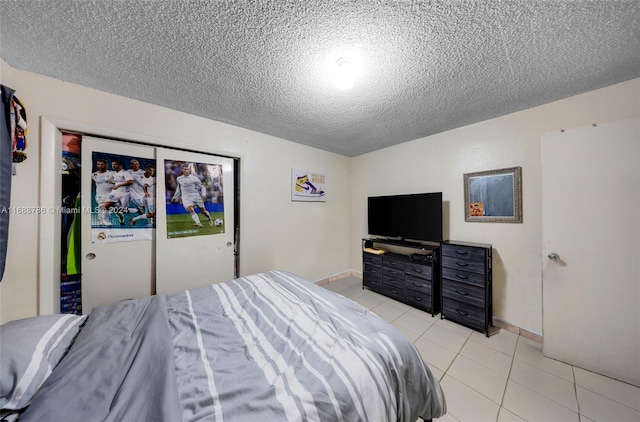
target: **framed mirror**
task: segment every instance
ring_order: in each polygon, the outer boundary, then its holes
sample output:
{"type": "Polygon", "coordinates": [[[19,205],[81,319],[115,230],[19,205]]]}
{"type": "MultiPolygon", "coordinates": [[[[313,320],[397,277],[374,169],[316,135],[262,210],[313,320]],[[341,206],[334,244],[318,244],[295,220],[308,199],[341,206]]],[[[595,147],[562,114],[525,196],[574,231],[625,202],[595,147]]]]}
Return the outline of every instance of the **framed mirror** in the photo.
{"type": "Polygon", "coordinates": [[[502,169],[464,174],[465,218],[465,222],[522,223],[522,189],[521,166],[502,169]]]}

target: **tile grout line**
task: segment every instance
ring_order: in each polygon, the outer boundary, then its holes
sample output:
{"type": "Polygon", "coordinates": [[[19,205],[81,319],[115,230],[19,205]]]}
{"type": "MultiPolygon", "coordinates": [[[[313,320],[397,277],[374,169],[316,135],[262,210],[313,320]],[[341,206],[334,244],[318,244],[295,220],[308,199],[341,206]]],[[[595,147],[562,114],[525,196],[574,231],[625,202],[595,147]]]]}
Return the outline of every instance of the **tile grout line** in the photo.
{"type": "Polygon", "coordinates": [[[513,351],[513,355],[511,357],[511,361],[509,369],[507,376],[507,381],[506,381],[500,404],[500,409],[504,408],[510,412],[521,418],[527,420],[523,417],[522,417],[508,408],[504,407],[504,402],[509,382],[512,379],[510,378],[517,349],[519,343],[521,339],[519,333],[517,338],[515,347],[513,351]]]}
{"type": "Polygon", "coordinates": [[[578,386],[576,380],[575,369],[573,365],[571,365],[571,370],[573,378],[573,384],[575,397],[578,410],[578,415],[580,418],[581,413],[581,411],[580,402],[578,397],[577,386],[578,386]]]}
{"type": "MultiPolygon", "coordinates": [[[[579,386],[590,392],[610,401],[626,408],[634,412],[638,412],[638,410],[628,405],[613,398],[604,395],[599,392],[587,387],[578,384],[576,380],[575,366],[569,364],[571,371],[573,380],[570,381],[551,372],[546,369],[537,366],[525,360],[519,359],[516,358],[516,350],[526,336],[514,333],[518,336],[515,349],[510,357],[511,358],[509,370],[506,379],[505,388],[502,394],[502,398],[500,402],[499,407],[511,412],[508,408],[504,407],[504,403],[508,382],[512,381],[516,384],[534,393],[551,400],[553,402],[575,413],[579,416],[582,416],[581,411],[581,405],[578,399],[577,387],[579,386]],[[516,359],[521,362],[534,368],[544,373],[555,377],[563,381],[573,383],[573,388],[577,406],[577,412],[564,404],[551,399],[532,389],[510,378],[513,368],[516,359]]],[[[473,332],[465,341],[457,353],[455,357],[443,373],[443,379],[445,375],[449,375],[469,388],[485,397],[482,393],[475,389],[448,373],[456,359],[461,356],[467,357],[461,353],[464,348],[472,340],[473,332]]],[[[398,324],[417,335],[416,341],[427,333],[437,322],[437,321],[428,325],[430,326],[421,334],[413,332],[410,327],[405,327],[401,324],[398,324]]],[[[485,368],[494,372],[492,369],[474,360],[469,358],[473,362],[480,365],[485,368]]],[[[404,315],[411,310],[409,309],[389,323],[392,323],[403,315],[404,315]]],[[[490,348],[496,352],[509,356],[502,351],[490,348]]],[[[447,348],[447,347],[435,342],[441,346],[447,348]]],[[[482,345],[482,343],[475,342],[478,344],[482,345]]],[[[624,383],[627,384],[634,386],[628,383],[624,383]]],[[[357,299],[351,299],[355,301],[357,299]]],[[[616,380],[622,382],[624,381],[616,380]]]]}
{"type": "MultiPolygon", "coordinates": [[[[490,347],[478,342],[473,341],[470,335],[469,339],[471,342],[479,346],[485,347],[486,348],[493,352],[501,354],[511,358],[512,362],[513,360],[513,355],[510,355],[503,352],[490,347]]],[[[500,373],[482,363],[477,361],[471,357],[463,355],[460,351],[460,354],[465,358],[471,360],[471,361],[496,374],[499,376],[503,377],[500,373]]]]}
{"type": "MultiPolygon", "coordinates": [[[[577,398],[577,393],[576,396],[576,401],[578,409],[577,412],[564,404],[564,403],[559,402],[554,399],[543,394],[521,383],[516,380],[511,380],[516,384],[521,387],[527,390],[560,406],[580,416],[579,409],[579,404],[577,398]]],[[[576,384],[574,382],[574,391],[576,384]]]]}
{"type": "MultiPolygon", "coordinates": [[[[498,413],[496,416],[496,421],[499,419],[500,411],[503,407],[504,398],[506,391],[506,387],[508,383],[515,353],[514,349],[514,355],[511,356],[511,362],[509,372],[509,374],[507,375],[504,389],[502,393],[500,403],[496,403],[492,399],[481,392],[472,387],[468,385],[463,381],[458,379],[454,376],[449,374],[450,376],[463,384],[474,391],[475,391],[492,402],[498,405],[498,413]]],[[[461,356],[473,362],[494,373],[499,376],[501,375],[484,365],[476,361],[461,354],[461,352],[464,347],[469,341],[474,341],[470,339],[473,335],[473,332],[467,339],[467,340],[454,360],[459,356],[461,356]]],[[[501,353],[500,351],[489,348],[496,352],[501,353]]],[[[516,414],[516,416],[520,416],[516,414]]],[[[517,347],[517,341],[516,344],[517,347]]]]}
{"type": "MultiPolygon", "coordinates": [[[[445,372],[445,376],[446,374],[447,376],[448,372],[453,364],[457,359],[459,357],[462,350],[469,340],[471,336],[470,334],[460,348],[458,352],[456,352],[456,355],[454,359],[452,360],[447,369],[445,372]]],[[[453,376],[448,374],[454,378],[453,376]]],[[[457,380],[461,382],[463,381],[457,380]]]]}
{"type": "MultiPolygon", "coordinates": [[[[575,369],[577,368],[582,370],[605,378],[612,381],[617,382],[636,388],[640,388],[632,384],[613,378],[585,369],[571,365],[573,375],[574,379],[574,383],[576,390],[576,400],[578,400],[577,395],[577,387],[582,388],[590,392],[613,402],[617,404],[625,407],[635,412],[640,413],[640,409],[637,409],[626,404],[614,398],[605,395],[598,391],[594,389],[584,385],[578,384],[576,378],[575,373],[575,369]]],[[[578,404],[579,407],[579,401],[578,404]]]]}

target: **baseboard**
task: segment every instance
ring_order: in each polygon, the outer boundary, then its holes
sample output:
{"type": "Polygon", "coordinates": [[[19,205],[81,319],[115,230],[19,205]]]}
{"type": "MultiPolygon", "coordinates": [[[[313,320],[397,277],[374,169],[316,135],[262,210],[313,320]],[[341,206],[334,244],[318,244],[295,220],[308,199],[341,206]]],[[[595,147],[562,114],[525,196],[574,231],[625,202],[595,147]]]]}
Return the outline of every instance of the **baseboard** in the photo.
{"type": "Polygon", "coordinates": [[[532,332],[520,327],[514,325],[500,319],[494,316],[493,319],[493,325],[501,328],[513,333],[520,335],[524,337],[535,341],[542,344],[543,342],[543,336],[537,333],[532,332]]]}
{"type": "Polygon", "coordinates": [[[351,276],[362,279],[362,273],[352,270],[348,270],[322,279],[320,279],[315,281],[314,283],[321,286],[351,276]]]}
{"type": "MultiPolygon", "coordinates": [[[[494,326],[504,329],[508,331],[532,340],[542,344],[543,342],[543,336],[537,333],[532,332],[502,320],[494,316],[492,319],[494,326]]],[[[315,282],[321,285],[350,276],[356,277],[362,279],[362,272],[350,270],[352,271],[346,271],[337,275],[315,282]]]]}

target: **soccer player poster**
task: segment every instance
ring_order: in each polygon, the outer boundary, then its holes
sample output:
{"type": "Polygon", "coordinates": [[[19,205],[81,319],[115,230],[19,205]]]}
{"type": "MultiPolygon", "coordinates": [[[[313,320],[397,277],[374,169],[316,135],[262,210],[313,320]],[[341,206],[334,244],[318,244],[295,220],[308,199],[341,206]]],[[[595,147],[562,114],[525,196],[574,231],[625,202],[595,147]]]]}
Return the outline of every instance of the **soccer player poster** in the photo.
{"type": "Polygon", "coordinates": [[[222,166],[218,164],[197,163],[171,160],[165,160],[166,215],[167,227],[167,238],[173,238],[217,234],[225,232],[224,213],[223,179],[222,166]]]}
{"type": "Polygon", "coordinates": [[[153,240],[153,230],[155,226],[155,160],[153,159],[93,151],[92,156],[92,174],[91,238],[92,243],[113,243],[140,240],[153,240]]]}

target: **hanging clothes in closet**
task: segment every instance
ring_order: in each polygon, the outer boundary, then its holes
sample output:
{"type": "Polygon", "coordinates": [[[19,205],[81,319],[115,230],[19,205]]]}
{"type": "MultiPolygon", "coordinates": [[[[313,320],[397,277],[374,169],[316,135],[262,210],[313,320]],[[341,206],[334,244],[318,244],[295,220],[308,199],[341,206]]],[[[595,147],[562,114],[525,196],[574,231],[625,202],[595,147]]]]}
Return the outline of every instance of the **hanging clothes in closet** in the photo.
{"type": "Polygon", "coordinates": [[[0,126],[0,281],[2,281],[6,264],[6,260],[8,245],[8,237],[11,208],[10,198],[13,169],[14,163],[19,163],[25,160],[27,156],[25,151],[27,147],[27,116],[26,109],[23,104],[15,95],[15,90],[0,84],[1,99],[0,104],[1,121],[0,126]]]}
{"type": "Polygon", "coordinates": [[[62,173],[62,193],[61,204],[62,208],[61,253],[60,313],[82,314],[81,292],[80,241],[81,210],[80,201],[80,170],[81,166],[80,159],[80,151],[81,135],[63,133],[61,165],[62,173]]]}

